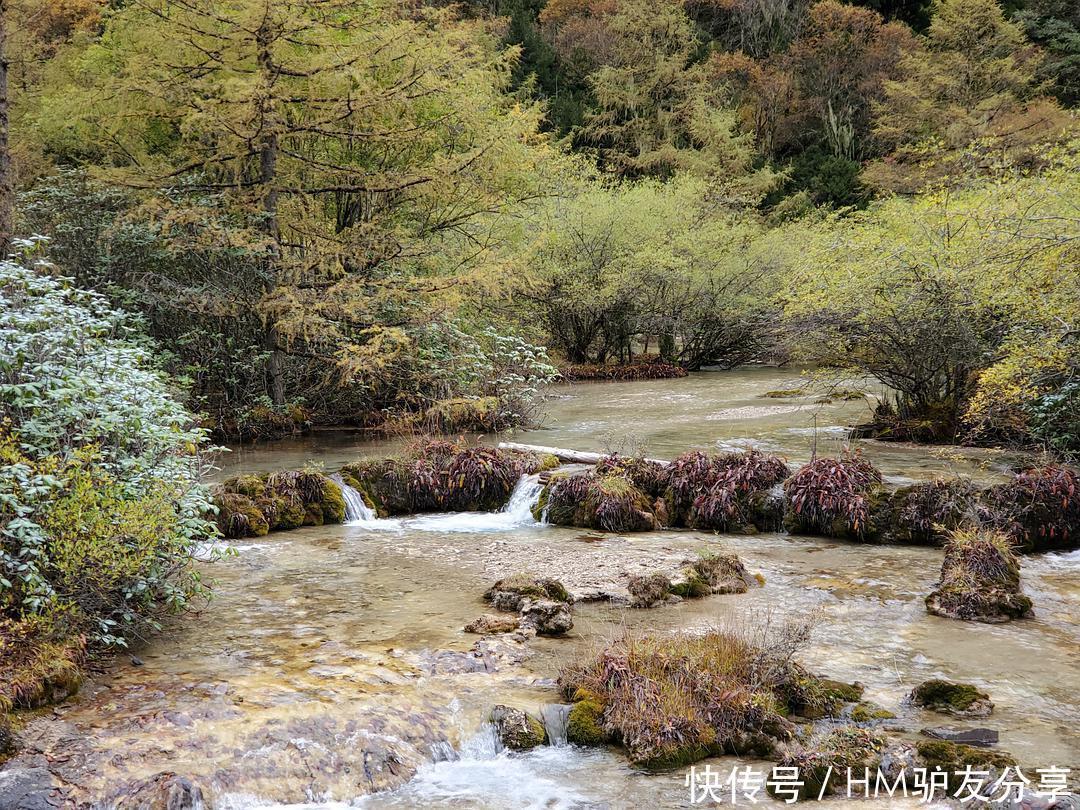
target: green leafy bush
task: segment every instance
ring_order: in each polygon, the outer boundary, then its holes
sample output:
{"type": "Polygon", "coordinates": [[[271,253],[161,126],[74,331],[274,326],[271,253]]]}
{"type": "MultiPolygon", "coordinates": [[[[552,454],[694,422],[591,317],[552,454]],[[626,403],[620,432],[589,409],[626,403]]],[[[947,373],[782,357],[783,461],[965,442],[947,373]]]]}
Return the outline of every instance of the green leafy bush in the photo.
{"type": "Polygon", "coordinates": [[[97,643],[120,644],[129,636],[155,626],[162,614],[182,608],[203,590],[192,564],[195,547],[216,532],[205,516],[210,509],[207,492],[200,482],[206,463],[204,434],[174,397],[136,323],[97,294],[76,289],[68,281],[50,276],[47,263],[0,262],[0,491],[0,609],[7,618],[39,617],[88,634],[97,643]]]}

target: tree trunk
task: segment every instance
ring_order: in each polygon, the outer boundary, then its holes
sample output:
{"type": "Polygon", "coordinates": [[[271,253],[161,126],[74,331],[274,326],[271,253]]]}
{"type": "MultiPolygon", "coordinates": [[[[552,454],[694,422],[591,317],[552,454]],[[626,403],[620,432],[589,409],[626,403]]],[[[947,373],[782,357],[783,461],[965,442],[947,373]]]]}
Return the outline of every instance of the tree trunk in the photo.
{"type": "MultiPolygon", "coordinates": [[[[262,25],[256,34],[258,50],[258,62],[265,86],[265,95],[259,103],[260,123],[263,133],[260,149],[260,184],[263,192],[262,205],[262,227],[267,236],[266,263],[266,291],[271,293],[277,284],[282,253],[278,215],[278,191],[276,183],[276,170],[279,145],[272,94],[276,71],[270,50],[271,41],[268,21],[262,25]]],[[[276,324],[270,321],[267,325],[265,342],[270,355],[267,371],[271,398],[274,406],[283,406],[286,401],[284,378],[284,354],[276,324]]]]}
{"type": "Polygon", "coordinates": [[[6,257],[13,237],[14,201],[14,183],[9,148],[8,61],[6,57],[7,9],[7,0],[0,0],[0,257],[6,257]]]}

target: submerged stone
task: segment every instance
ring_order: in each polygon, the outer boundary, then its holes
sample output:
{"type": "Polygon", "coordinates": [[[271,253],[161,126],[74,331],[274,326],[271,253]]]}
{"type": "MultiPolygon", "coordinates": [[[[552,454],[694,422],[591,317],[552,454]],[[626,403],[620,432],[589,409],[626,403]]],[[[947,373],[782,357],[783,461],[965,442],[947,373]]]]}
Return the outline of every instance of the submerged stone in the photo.
{"type": "Polygon", "coordinates": [[[999,732],[993,729],[981,728],[973,728],[967,729],[959,728],[939,727],[922,729],[920,734],[934,739],[978,747],[993,747],[999,743],[999,732]]]}
{"type": "Polygon", "coordinates": [[[464,628],[464,632],[478,634],[496,634],[513,632],[519,628],[520,622],[519,617],[506,615],[495,615],[487,614],[479,617],[468,624],[464,628]]]}

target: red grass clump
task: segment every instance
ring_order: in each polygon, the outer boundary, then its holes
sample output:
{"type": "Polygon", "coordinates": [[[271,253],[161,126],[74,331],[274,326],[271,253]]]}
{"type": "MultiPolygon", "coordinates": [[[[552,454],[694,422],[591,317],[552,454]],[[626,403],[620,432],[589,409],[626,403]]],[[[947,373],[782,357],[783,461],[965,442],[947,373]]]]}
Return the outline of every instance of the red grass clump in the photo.
{"type": "Polygon", "coordinates": [[[880,472],[855,452],[838,458],[817,458],[798,470],[785,484],[785,493],[789,506],[786,522],[790,530],[818,533],[830,536],[850,536],[863,539],[871,532],[870,511],[867,494],[882,481],[880,472]]]}

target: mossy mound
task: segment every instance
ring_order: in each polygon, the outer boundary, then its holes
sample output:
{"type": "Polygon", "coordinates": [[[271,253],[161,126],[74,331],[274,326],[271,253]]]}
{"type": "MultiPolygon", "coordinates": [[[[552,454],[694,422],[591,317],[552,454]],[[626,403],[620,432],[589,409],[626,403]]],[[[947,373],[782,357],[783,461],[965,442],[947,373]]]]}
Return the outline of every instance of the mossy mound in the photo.
{"type": "Polygon", "coordinates": [[[681,455],[672,462],[669,473],[669,486],[664,495],[672,525],[717,531],[747,533],[774,528],[776,521],[772,513],[760,511],[768,502],[761,497],[789,476],[790,469],[781,457],[750,450],[745,452],[711,455],[696,451],[681,455]]]}
{"type": "Polygon", "coordinates": [[[228,538],[263,536],[270,531],[288,530],[300,527],[344,522],[346,509],[340,485],[321,473],[312,471],[280,471],[261,475],[249,474],[234,477],[223,482],[214,494],[213,499],[218,511],[216,520],[222,535],[228,538]]]}
{"type": "Polygon", "coordinates": [[[957,683],[939,679],[932,679],[924,682],[915,688],[910,696],[914,705],[924,708],[959,717],[986,717],[992,712],[993,704],[990,700],[989,695],[968,684],[957,683]]]}
{"type": "Polygon", "coordinates": [[[845,454],[838,458],[817,458],[801,468],[785,483],[784,488],[787,504],[784,523],[785,528],[792,533],[830,536],[865,542],[875,541],[878,531],[871,519],[871,515],[887,497],[881,487],[882,478],[880,472],[857,454],[845,454]]]}
{"type": "Polygon", "coordinates": [[[706,552],[696,559],[685,562],[682,571],[682,578],[671,585],[671,592],[685,598],[696,598],[714,594],[730,594],[745,593],[748,589],[760,585],[759,580],[749,574],[740,559],[734,554],[715,552],[706,552]]]}
{"type": "MultiPolygon", "coordinates": [[[[888,745],[887,738],[872,729],[853,727],[841,727],[833,730],[799,750],[787,753],[777,764],[776,768],[797,768],[802,785],[796,787],[799,800],[812,799],[846,791],[848,771],[856,775],[862,774],[865,769],[875,769],[888,745]]],[[[792,781],[783,777],[784,771],[774,770],[771,782],[780,783],[792,781]]],[[[781,796],[771,784],[767,787],[774,795],[781,796]]]]}
{"type": "Polygon", "coordinates": [[[945,772],[946,776],[948,793],[953,794],[962,787],[964,779],[962,774],[967,770],[988,772],[988,776],[984,777],[983,784],[988,787],[1009,768],[1017,766],[1016,760],[1008,753],[939,740],[922,740],[915,744],[920,763],[930,771],[945,772]]]}
{"type": "Polygon", "coordinates": [[[945,547],[945,556],[937,589],[926,597],[927,610],[932,614],[950,618],[987,623],[1002,623],[1013,619],[1029,617],[1032,613],[1032,601],[1020,591],[1020,564],[1005,535],[993,532],[957,530],[951,533],[945,547]]]}
{"type": "Polygon", "coordinates": [[[610,736],[603,727],[603,705],[590,693],[581,691],[569,712],[567,720],[567,740],[572,743],[585,746],[597,746],[606,744],[611,740],[610,736]]]}
{"type": "Polygon", "coordinates": [[[559,463],[556,458],[480,446],[472,447],[443,440],[420,443],[409,449],[403,456],[355,462],[342,467],[341,473],[349,485],[358,490],[379,515],[383,517],[428,512],[463,511],[496,511],[505,504],[522,474],[536,473],[559,463]]]}
{"type": "Polygon", "coordinates": [[[784,671],[784,677],[779,681],[775,691],[779,699],[783,713],[815,720],[827,717],[839,717],[843,712],[844,706],[861,700],[864,689],[863,685],[856,683],[849,684],[844,682],[812,675],[799,665],[789,664],[784,671]]]}
{"type": "Polygon", "coordinates": [[[65,636],[29,620],[19,622],[0,618],[0,716],[14,709],[34,709],[60,702],[76,694],[82,683],[82,668],[86,660],[86,640],[81,636],[65,636]]]}
{"type": "Polygon", "coordinates": [[[943,546],[947,540],[950,531],[969,525],[975,525],[985,519],[986,511],[980,500],[980,491],[968,478],[939,479],[899,488],[873,512],[873,522],[881,534],[881,542],[892,543],[943,546]]]}
{"type": "Polygon", "coordinates": [[[599,476],[591,473],[554,478],[542,494],[538,511],[552,524],[596,529],[601,531],[620,532],[647,531],[657,528],[657,521],[650,498],[627,479],[613,474],[599,476]]]}
{"type": "Polygon", "coordinates": [[[764,643],[750,640],[750,635],[717,630],[701,634],[627,635],[594,657],[562,670],[559,681],[564,696],[573,701],[581,721],[580,740],[591,745],[614,740],[623,746],[634,765],[654,770],[681,767],[710,755],[751,752],[769,757],[794,736],[794,727],[780,714],[780,673],[786,669],[793,648],[800,642],[794,635],[764,643]]]}
{"type": "Polygon", "coordinates": [[[604,456],[590,473],[553,479],[541,497],[542,504],[535,512],[545,515],[549,523],[612,531],[646,531],[665,526],[683,526],[708,530],[750,533],[777,528],[781,521],[782,506],[768,491],[791,473],[783,459],[751,450],[745,453],[711,455],[700,451],[685,453],[666,466],[640,458],[624,458],[616,455],[604,456]]]}

